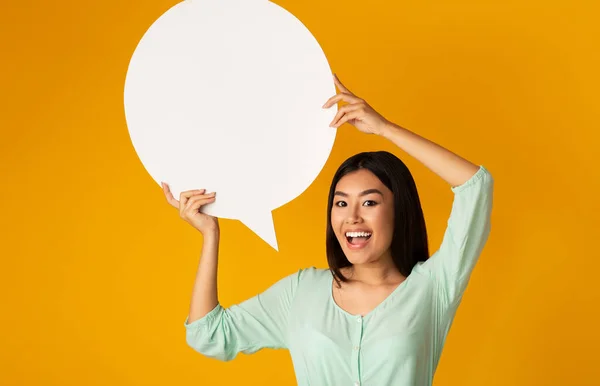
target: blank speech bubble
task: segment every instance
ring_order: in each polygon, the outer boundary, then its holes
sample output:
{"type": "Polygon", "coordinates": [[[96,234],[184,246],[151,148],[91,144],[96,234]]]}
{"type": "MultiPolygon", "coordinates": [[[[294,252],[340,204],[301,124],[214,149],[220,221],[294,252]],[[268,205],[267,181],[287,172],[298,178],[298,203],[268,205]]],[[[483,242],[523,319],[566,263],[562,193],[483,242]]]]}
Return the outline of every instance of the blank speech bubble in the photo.
{"type": "Polygon", "coordinates": [[[187,0],[175,5],[154,22],[142,37],[131,58],[124,86],[124,103],[127,125],[134,148],[147,171],[158,184],[168,182],[176,199],[183,190],[201,189],[217,192],[216,201],[202,208],[203,213],[218,217],[239,220],[278,251],[277,239],[271,212],[297,197],[314,181],[329,157],[337,131],[329,126],[338,108],[322,109],[324,102],[336,92],[328,62],[318,42],[298,19],[281,7],[266,0],[187,0]]]}

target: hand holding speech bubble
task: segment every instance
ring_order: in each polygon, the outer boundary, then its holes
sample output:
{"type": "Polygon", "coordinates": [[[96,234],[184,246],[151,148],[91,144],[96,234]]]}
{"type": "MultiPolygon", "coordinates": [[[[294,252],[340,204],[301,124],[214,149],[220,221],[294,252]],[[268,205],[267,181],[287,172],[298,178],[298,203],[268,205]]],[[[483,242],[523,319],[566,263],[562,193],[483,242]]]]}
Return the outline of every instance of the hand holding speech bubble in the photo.
{"type": "Polygon", "coordinates": [[[159,185],[162,180],[168,183],[175,198],[183,191],[197,189],[217,192],[217,201],[202,208],[204,213],[221,218],[236,219],[242,222],[276,250],[278,246],[271,212],[300,195],[314,180],[322,169],[332,149],[337,130],[328,126],[337,112],[337,108],[321,109],[322,104],[336,92],[328,62],[318,42],[300,21],[284,9],[266,0],[187,0],[175,5],[154,22],[141,39],[130,61],[124,88],[124,102],[127,125],[134,148],[147,171],[159,185]]]}

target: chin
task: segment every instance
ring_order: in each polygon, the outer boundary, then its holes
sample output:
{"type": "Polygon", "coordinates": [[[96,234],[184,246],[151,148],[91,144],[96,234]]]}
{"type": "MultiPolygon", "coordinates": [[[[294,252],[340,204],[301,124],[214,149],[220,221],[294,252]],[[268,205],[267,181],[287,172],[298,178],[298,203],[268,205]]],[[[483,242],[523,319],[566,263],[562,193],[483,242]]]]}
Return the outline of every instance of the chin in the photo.
{"type": "Polygon", "coordinates": [[[365,245],[359,246],[352,245],[344,236],[342,239],[338,238],[342,250],[347,260],[353,265],[357,265],[370,263],[379,260],[386,249],[380,246],[377,239],[368,241],[365,245]]]}
{"type": "Polygon", "coordinates": [[[369,263],[375,260],[377,255],[373,250],[370,249],[354,250],[343,246],[342,250],[347,260],[353,265],[369,263]]]}
{"type": "Polygon", "coordinates": [[[353,265],[359,265],[368,263],[372,261],[373,260],[371,255],[362,253],[361,254],[353,253],[345,253],[345,255],[349,262],[353,265]]]}

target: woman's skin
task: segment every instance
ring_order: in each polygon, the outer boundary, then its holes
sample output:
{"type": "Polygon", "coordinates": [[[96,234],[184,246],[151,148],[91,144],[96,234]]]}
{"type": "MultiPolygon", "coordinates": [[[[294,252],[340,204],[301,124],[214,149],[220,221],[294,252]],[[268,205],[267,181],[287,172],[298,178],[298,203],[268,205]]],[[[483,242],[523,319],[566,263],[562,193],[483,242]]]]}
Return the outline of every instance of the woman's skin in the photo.
{"type": "MultiPolygon", "coordinates": [[[[405,279],[395,267],[391,259],[390,250],[393,226],[392,193],[370,171],[362,169],[346,175],[338,182],[331,215],[332,226],[347,258],[353,265],[341,271],[350,281],[333,286],[333,295],[337,304],[349,313],[365,315],[384,299],[405,279]],[[358,229],[372,231],[372,237],[363,248],[355,249],[347,244],[345,231],[358,229]],[[373,192],[363,196],[361,192],[375,188],[382,194],[373,192]]],[[[453,187],[461,185],[478,171],[479,167],[437,144],[387,120],[364,101],[348,90],[334,74],[334,81],[339,91],[324,104],[322,108],[329,108],[339,102],[346,102],[338,111],[330,126],[336,128],[345,123],[349,123],[363,133],[379,135],[389,140],[404,151],[418,160],[453,187]]],[[[173,197],[167,184],[162,182],[163,190],[168,203],[179,210],[181,217],[201,233],[204,238],[200,260],[193,289],[188,319],[188,324],[200,319],[218,305],[217,278],[218,253],[220,232],[217,218],[199,212],[201,207],[215,200],[215,192],[207,194],[204,190],[194,190],[182,192],[178,201],[173,197]]]]}
{"type": "MultiPolygon", "coordinates": [[[[340,269],[349,280],[345,282],[332,287],[334,301],[344,310],[355,315],[365,315],[387,297],[404,279],[393,263],[390,251],[394,225],[394,195],[373,173],[366,169],[361,169],[343,176],[336,186],[331,215],[332,227],[346,257],[354,266],[340,269]],[[367,231],[370,235],[368,241],[359,239],[358,245],[351,245],[346,238],[346,231],[367,231]]],[[[353,243],[357,243],[354,238],[353,243]]]]}

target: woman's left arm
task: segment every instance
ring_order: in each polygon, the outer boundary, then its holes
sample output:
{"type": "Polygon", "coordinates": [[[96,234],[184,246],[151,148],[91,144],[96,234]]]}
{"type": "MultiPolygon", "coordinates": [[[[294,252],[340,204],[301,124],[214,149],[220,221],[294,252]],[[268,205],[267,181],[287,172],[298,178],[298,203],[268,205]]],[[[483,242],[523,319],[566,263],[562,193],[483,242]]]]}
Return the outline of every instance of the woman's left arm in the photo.
{"type": "Polygon", "coordinates": [[[447,310],[459,304],[473,269],[487,241],[491,228],[491,217],[494,181],[490,173],[483,166],[479,167],[444,148],[422,137],[388,121],[375,111],[363,100],[357,97],[348,90],[335,77],[335,82],[341,92],[328,100],[323,107],[326,108],[342,100],[349,103],[341,107],[330,126],[337,127],[346,122],[350,123],[362,132],[381,135],[394,143],[409,154],[417,159],[450,184],[454,197],[452,209],[440,248],[421,267],[428,271],[435,279],[440,301],[440,309],[447,310]]]}
{"type": "Polygon", "coordinates": [[[453,187],[460,186],[467,181],[479,170],[478,166],[437,144],[386,119],[377,112],[362,99],[353,94],[340,81],[334,74],[334,81],[340,92],[328,100],[323,107],[328,108],[341,100],[349,103],[339,109],[330,126],[336,128],[347,122],[351,124],[361,131],[370,134],[377,134],[389,140],[400,148],[423,164],[453,187]]]}
{"type": "Polygon", "coordinates": [[[467,181],[479,170],[478,166],[437,144],[410,131],[395,124],[390,122],[383,127],[380,135],[389,140],[422,163],[448,183],[453,187],[462,185],[467,181]]]}

